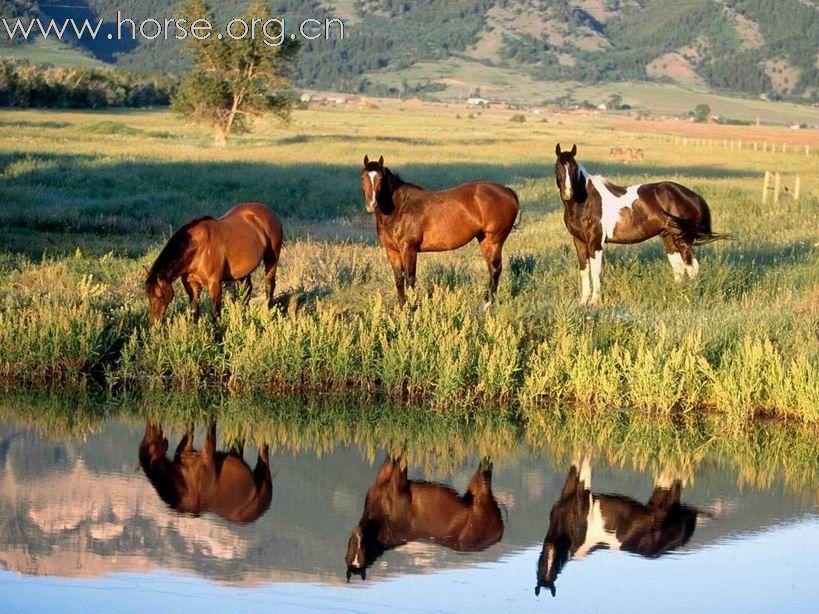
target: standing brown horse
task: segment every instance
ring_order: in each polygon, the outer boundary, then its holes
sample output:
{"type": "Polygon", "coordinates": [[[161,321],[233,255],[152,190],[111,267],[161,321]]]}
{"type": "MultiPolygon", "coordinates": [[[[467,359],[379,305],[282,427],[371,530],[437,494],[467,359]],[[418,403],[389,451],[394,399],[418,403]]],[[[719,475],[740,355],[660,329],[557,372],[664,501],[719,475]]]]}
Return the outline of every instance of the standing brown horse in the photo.
{"type": "Polygon", "coordinates": [[[496,291],[502,268],[502,252],[503,244],[513,228],[519,212],[518,197],[514,191],[496,183],[481,181],[471,182],[446,190],[431,192],[405,181],[385,167],[383,157],[373,163],[365,156],[361,179],[366,212],[375,213],[377,234],[385,249],[393,271],[400,304],[406,303],[405,284],[411,288],[415,286],[417,253],[422,252],[437,252],[458,249],[474,239],[478,241],[489,270],[489,287],[485,297],[488,305],[496,291]]]}
{"type": "Polygon", "coordinates": [[[268,306],[272,306],[277,268],[283,237],[282,224],[276,215],[262,203],[244,203],[233,207],[219,219],[204,217],[185,224],[174,234],[160,253],[150,270],[146,272],[145,290],[150,304],[150,319],[153,324],[162,318],[174,296],[173,282],[180,277],[190,300],[195,319],[199,317],[199,299],[202,286],[206,287],[212,302],[212,315],[217,318],[221,310],[222,282],[242,280],[247,288],[247,301],[252,290],[251,274],[263,260],[265,266],[268,306]]]}
{"type": "Polygon", "coordinates": [[[458,552],[475,552],[484,550],[501,539],[504,528],[500,510],[491,490],[492,464],[483,460],[471,479],[467,493],[461,496],[447,486],[428,482],[407,480],[407,467],[401,468],[401,460],[387,456],[367,494],[362,518],[349,539],[345,560],[347,567],[347,581],[355,573],[365,578],[367,568],[386,550],[417,540],[432,541],[458,552]]]}
{"type": "Polygon", "coordinates": [[[272,481],[269,464],[269,453],[266,445],[260,449],[255,469],[251,470],[242,457],[241,452],[216,452],[216,427],[214,422],[210,423],[204,446],[200,451],[194,450],[194,430],[192,425],[181,440],[172,460],[167,458],[168,441],[161,427],[148,419],[144,436],[139,447],[139,460],[141,467],[163,501],[177,511],[194,515],[211,512],[229,521],[242,524],[252,522],[258,518],[269,508],[272,497],[272,481]]]}

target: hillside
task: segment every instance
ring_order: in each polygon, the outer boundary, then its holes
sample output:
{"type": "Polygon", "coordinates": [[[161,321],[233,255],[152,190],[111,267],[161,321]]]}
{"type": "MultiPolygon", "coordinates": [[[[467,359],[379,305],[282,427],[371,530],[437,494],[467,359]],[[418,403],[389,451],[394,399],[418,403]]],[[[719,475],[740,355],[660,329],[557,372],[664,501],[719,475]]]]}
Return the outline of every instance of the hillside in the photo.
{"type": "MultiPolygon", "coordinates": [[[[460,84],[472,89],[486,84],[462,76],[495,70],[533,82],[567,82],[586,85],[639,82],[673,83],[688,88],[788,99],[819,100],[819,2],[815,0],[420,0],[272,0],[273,11],[291,18],[338,16],[346,21],[347,39],[305,43],[295,79],[303,87],[386,95],[437,94],[460,84]],[[458,71],[417,70],[418,66],[460,66],[458,71]]],[[[134,18],[172,16],[176,0],[74,0],[70,8],[15,0],[1,0],[0,6],[7,14],[9,6],[62,19],[67,16],[112,16],[117,9],[134,18]]],[[[99,41],[87,46],[96,57],[130,69],[180,71],[186,66],[179,42],[120,43],[119,47],[99,41]]],[[[218,16],[233,17],[240,13],[235,3],[213,0],[218,16]]],[[[515,92],[503,87],[492,96],[505,99],[515,92]]]]}

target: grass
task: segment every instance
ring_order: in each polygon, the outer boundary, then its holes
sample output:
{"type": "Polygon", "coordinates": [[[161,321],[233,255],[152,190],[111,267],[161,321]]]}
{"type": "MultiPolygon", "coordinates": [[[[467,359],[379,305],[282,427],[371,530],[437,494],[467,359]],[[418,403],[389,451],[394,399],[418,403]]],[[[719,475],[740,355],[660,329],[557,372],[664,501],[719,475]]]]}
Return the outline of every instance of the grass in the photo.
{"type": "Polygon", "coordinates": [[[83,439],[101,430],[106,420],[115,419],[140,424],[149,418],[162,424],[166,431],[184,431],[189,424],[202,425],[215,418],[223,448],[241,442],[294,453],[313,452],[320,455],[353,444],[373,463],[386,451],[431,474],[445,474],[472,458],[488,457],[497,462],[529,455],[545,455],[563,467],[586,454],[614,465],[659,474],[671,472],[686,482],[695,480],[702,467],[717,465],[735,473],[740,486],[766,490],[781,481],[789,491],[816,498],[819,475],[819,441],[815,427],[797,427],[764,421],[743,429],[726,431],[721,417],[694,415],[678,421],[659,420],[638,412],[589,412],[562,405],[546,412],[529,408],[517,413],[497,406],[478,415],[438,411],[434,406],[391,402],[350,395],[262,397],[205,392],[200,394],[138,393],[114,397],[69,389],[60,392],[9,392],[0,399],[0,420],[35,429],[46,437],[57,439],[83,439]]]}
{"type": "MultiPolygon", "coordinates": [[[[816,136],[805,132],[814,154],[752,151],[750,138],[793,143],[791,131],[748,127],[744,150],[677,145],[660,130],[665,124],[567,115],[532,116],[523,126],[509,121],[511,113],[491,110],[468,120],[463,109],[418,107],[380,101],[379,108],[335,107],[296,112],[292,125],[283,128],[262,123],[258,131],[222,149],[211,147],[208,131],[181,125],[167,112],[4,112],[0,116],[12,136],[0,143],[0,247],[0,378],[20,384],[70,385],[98,379],[112,388],[148,387],[154,390],[220,388],[235,393],[355,389],[396,399],[420,399],[442,409],[520,406],[540,413],[565,402],[600,413],[623,407],[666,418],[708,410],[721,416],[728,429],[768,416],[819,424],[819,179],[816,136]],[[699,249],[701,277],[677,286],[658,241],[606,250],[603,305],[597,309],[579,309],[577,267],[551,177],[554,142],[577,142],[584,165],[624,183],[671,177],[700,191],[711,204],[715,228],[736,238],[699,249]],[[419,287],[410,309],[398,310],[389,269],[362,205],[357,173],[364,154],[384,154],[388,165],[408,179],[435,189],[478,177],[509,183],[521,196],[523,224],[508,240],[498,301],[486,315],[480,310],[487,272],[476,247],[419,258],[419,287]],[[150,264],[172,228],[195,216],[223,211],[241,200],[265,200],[284,218],[286,239],[279,276],[278,307],[268,311],[261,296],[261,279],[248,311],[229,299],[220,322],[191,322],[183,299],[174,302],[167,324],[149,331],[141,268],[150,264]],[[759,204],[763,171],[781,170],[788,186],[799,172],[803,195],[799,203],[785,196],[777,206],[759,204]],[[608,148],[625,143],[644,148],[646,159],[630,164],[609,159],[608,148]]],[[[740,133],[744,127],[713,127],[713,139],[740,133]]]]}

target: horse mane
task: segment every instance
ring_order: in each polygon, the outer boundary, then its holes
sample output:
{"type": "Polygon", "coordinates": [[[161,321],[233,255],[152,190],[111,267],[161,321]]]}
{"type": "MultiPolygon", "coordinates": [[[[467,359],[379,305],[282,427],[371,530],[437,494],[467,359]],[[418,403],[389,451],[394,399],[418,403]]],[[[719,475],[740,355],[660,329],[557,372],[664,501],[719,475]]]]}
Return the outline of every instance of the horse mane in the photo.
{"type": "Polygon", "coordinates": [[[392,172],[389,168],[385,167],[385,174],[389,179],[390,187],[392,191],[404,186],[424,190],[422,186],[403,180],[400,175],[392,172]]]}
{"type": "Polygon", "coordinates": [[[163,248],[150,269],[148,275],[148,280],[155,280],[161,274],[166,273],[169,269],[173,269],[182,257],[190,242],[189,229],[203,221],[215,219],[210,216],[204,216],[188,222],[178,229],[171,237],[163,248]]]}

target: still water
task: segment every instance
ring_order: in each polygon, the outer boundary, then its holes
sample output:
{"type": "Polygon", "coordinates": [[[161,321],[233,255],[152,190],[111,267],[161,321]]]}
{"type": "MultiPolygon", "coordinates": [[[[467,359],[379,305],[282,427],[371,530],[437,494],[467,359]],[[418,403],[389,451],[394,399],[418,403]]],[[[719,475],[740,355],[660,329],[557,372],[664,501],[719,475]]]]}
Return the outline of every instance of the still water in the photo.
{"type": "MultiPolygon", "coordinates": [[[[272,429],[254,445],[216,415],[196,420],[192,429],[183,419],[108,410],[90,420],[56,417],[50,407],[39,417],[37,403],[21,408],[18,400],[12,412],[0,412],[0,611],[141,612],[196,607],[211,611],[342,611],[347,612],[424,611],[816,611],[819,606],[819,511],[814,477],[788,474],[788,461],[761,468],[759,455],[740,461],[709,451],[713,437],[681,450],[681,454],[635,452],[634,429],[605,443],[593,429],[563,441],[559,429],[532,434],[515,426],[502,435],[450,441],[430,423],[435,440],[417,434],[396,445],[395,435],[376,430],[369,437],[351,436],[331,422],[301,423],[294,430],[314,432],[309,444],[294,442],[293,430],[272,429]]],[[[739,449],[765,447],[764,430],[739,449]]],[[[796,445],[791,435],[779,435],[777,446],[796,445]]],[[[238,419],[252,433],[252,419],[238,419]]]]}

